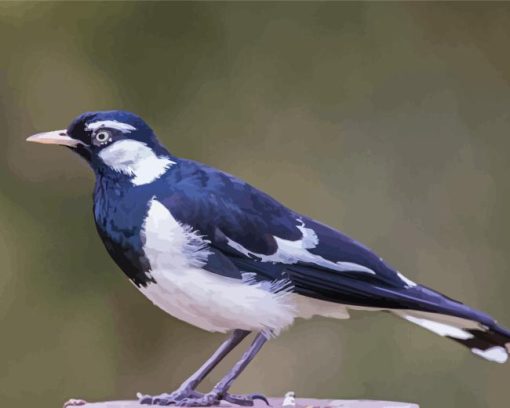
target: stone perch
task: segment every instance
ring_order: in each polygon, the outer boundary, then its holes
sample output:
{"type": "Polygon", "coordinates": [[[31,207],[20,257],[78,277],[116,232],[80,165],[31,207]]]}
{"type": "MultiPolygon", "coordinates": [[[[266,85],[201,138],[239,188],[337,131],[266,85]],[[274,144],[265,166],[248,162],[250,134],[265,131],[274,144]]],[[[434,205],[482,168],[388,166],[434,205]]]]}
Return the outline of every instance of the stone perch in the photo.
{"type": "MultiPolygon", "coordinates": [[[[418,404],[410,403],[384,401],[362,400],[339,400],[319,399],[295,398],[295,408],[419,408],[418,404]]],[[[63,406],[65,407],[96,408],[141,408],[145,407],[149,408],[152,406],[146,405],[140,405],[138,401],[112,401],[89,403],[82,400],[71,400],[63,406]]],[[[268,398],[272,408],[281,408],[284,404],[284,398],[268,398]]],[[[254,406],[256,408],[262,408],[267,406],[264,402],[257,400],[254,406]]],[[[237,406],[224,402],[222,402],[219,407],[237,407],[237,406]]]]}

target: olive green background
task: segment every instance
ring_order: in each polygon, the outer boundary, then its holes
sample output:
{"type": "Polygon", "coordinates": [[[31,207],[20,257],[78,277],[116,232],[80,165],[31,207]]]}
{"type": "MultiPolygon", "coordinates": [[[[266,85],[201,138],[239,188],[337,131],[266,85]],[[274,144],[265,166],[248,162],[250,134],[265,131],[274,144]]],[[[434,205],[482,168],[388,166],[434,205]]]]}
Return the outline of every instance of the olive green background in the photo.
{"type": "MultiPolygon", "coordinates": [[[[0,407],[55,408],[71,396],[94,400],[132,398],[136,392],[155,393],[172,390],[221,343],[222,335],[205,333],[164,314],[138,293],[109,258],[96,235],[91,212],[92,174],[85,163],[65,149],[24,143],[32,132],[65,128],[75,115],[88,110],[127,109],[143,116],[173,153],[205,162],[242,177],[293,208],[340,229],[367,244],[407,276],[490,313],[510,327],[510,198],[508,177],[510,170],[510,3],[8,3],[0,2],[0,266],[0,407]]],[[[487,363],[452,342],[384,314],[355,313],[350,321],[318,319],[300,322],[268,345],[236,383],[233,390],[280,396],[289,389],[308,397],[388,399],[419,402],[422,407],[508,407],[510,366],[487,363]]],[[[230,358],[201,388],[207,391],[234,360],[230,358]]]]}

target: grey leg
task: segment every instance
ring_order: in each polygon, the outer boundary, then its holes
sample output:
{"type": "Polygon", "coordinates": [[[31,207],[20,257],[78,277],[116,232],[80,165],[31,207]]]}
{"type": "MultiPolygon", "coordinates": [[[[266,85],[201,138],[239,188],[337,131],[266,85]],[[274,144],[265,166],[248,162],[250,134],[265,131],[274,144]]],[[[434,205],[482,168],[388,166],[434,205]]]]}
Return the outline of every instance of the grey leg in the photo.
{"type": "Polygon", "coordinates": [[[258,334],[249,349],[244,353],[242,357],[227,374],[213,389],[212,392],[222,396],[226,393],[231,386],[234,381],[242,372],[248,365],[266,342],[268,338],[263,334],[258,334]]]}
{"type": "Polygon", "coordinates": [[[217,365],[222,361],[224,357],[232,351],[250,332],[242,330],[235,330],[221,345],[211,357],[175,391],[171,393],[165,393],[158,396],[138,395],[139,401],[142,404],[168,405],[175,404],[179,401],[189,398],[199,398],[204,395],[195,391],[196,388],[217,365]]]}
{"type": "Polygon", "coordinates": [[[216,366],[222,361],[224,357],[232,351],[250,332],[242,330],[235,330],[231,335],[204,364],[178,388],[190,388],[194,390],[216,366]]]}
{"type": "Polygon", "coordinates": [[[186,398],[175,403],[180,406],[207,406],[218,405],[222,399],[235,404],[247,406],[252,406],[255,399],[262,399],[269,405],[267,399],[263,396],[258,394],[242,395],[234,395],[228,394],[228,390],[234,381],[242,372],[253,359],[268,339],[264,334],[258,334],[249,348],[242,357],[220,382],[215,386],[211,392],[201,397],[186,398]]]}

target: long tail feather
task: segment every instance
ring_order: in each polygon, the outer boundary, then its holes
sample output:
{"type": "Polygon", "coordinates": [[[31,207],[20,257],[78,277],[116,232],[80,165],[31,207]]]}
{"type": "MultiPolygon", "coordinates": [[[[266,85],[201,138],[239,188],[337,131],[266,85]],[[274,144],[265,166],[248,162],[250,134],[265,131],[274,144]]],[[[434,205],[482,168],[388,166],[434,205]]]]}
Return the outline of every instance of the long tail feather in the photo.
{"type": "Polygon", "coordinates": [[[505,329],[495,323],[495,322],[489,327],[479,322],[453,316],[410,310],[392,310],[394,314],[406,320],[444,337],[449,338],[459,343],[468,348],[475,354],[489,361],[500,363],[505,363],[508,359],[510,348],[510,333],[505,329]]]}

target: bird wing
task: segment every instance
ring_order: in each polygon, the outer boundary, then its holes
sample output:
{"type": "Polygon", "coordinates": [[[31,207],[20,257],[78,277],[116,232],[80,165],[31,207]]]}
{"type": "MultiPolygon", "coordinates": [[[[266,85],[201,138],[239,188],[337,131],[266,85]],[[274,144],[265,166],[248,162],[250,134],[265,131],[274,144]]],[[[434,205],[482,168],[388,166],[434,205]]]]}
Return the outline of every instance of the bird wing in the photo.
{"type": "Polygon", "coordinates": [[[277,280],[287,276],[295,285],[298,292],[320,298],[329,293],[325,285],[331,279],[336,280],[341,287],[343,278],[368,290],[372,284],[386,287],[403,288],[409,284],[394,270],[368,248],[338,231],[289,209],[268,195],[233,176],[190,161],[183,161],[166,182],[169,187],[164,189],[158,200],[167,207],[178,221],[193,228],[210,242],[213,254],[206,267],[213,272],[232,277],[240,277],[242,272],[255,273],[258,280],[277,280]]]}

